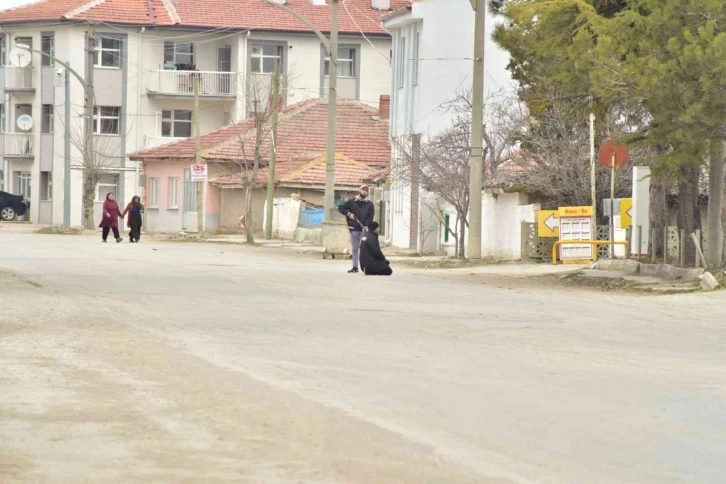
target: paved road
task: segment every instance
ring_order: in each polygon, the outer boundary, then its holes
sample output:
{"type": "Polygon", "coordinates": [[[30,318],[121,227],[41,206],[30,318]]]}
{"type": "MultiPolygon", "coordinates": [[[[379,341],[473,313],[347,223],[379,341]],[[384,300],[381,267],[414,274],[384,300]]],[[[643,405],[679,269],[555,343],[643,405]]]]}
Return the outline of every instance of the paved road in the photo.
{"type": "Polygon", "coordinates": [[[651,298],[569,291],[483,276],[433,275],[400,271],[391,279],[346,275],[346,262],[313,260],[268,249],[193,244],[102,244],[94,238],[1,233],[0,239],[0,482],[124,482],[589,483],[723,483],[726,472],[726,320],[726,293],[651,298]]]}

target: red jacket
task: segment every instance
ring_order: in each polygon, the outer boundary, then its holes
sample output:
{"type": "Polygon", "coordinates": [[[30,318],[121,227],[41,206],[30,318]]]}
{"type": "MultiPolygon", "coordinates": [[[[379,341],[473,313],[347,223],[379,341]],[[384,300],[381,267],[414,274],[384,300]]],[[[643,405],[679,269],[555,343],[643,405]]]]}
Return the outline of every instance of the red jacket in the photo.
{"type": "Polygon", "coordinates": [[[106,228],[118,227],[118,219],[122,216],[120,208],[116,201],[106,200],[103,205],[102,219],[99,227],[106,228]]]}

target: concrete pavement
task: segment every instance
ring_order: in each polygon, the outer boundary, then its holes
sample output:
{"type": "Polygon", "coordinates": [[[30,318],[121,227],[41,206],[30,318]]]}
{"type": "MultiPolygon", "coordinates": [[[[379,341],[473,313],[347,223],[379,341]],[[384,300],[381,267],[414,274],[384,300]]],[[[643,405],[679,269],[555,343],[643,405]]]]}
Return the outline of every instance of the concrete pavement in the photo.
{"type": "Polygon", "coordinates": [[[447,273],[398,270],[391,279],[346,275],[348,262],[315,260],[295,254],[251,247],[181,244],[102,244],[94,238],[13,234],[0,233],[0,346],[0,482],[354,482],[721,483],[726,472],[726,320],[723,316],[724,293],[655,297],[603,294],[511,282],[498,287],[475,285],[447,273]]]}

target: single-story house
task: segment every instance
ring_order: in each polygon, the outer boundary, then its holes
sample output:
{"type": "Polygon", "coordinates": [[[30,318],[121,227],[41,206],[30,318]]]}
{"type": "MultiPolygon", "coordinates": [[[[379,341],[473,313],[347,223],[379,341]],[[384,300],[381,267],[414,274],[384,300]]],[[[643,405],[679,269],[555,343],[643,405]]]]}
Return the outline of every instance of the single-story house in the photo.
{"type": "MultiPolygon", "coordinates": [[[[328,102],[324,99],[314,99],[288,107],[280,112],[276,147],[275,198],[283,198],[295,193],[314,204],[323,204],[326,156],[328,102]]],[[[202,163],[208,165],[208,181],[203,183],[203,204],[205,231],[220,228],[238,229],[240,216],[245,213],[244,180],[251,175],[255,149],[256,121],[252,118],[200,136],[202,163]]],[[[196,231],[197,221],[196,182],[191,181],[191,166],[195,161],[196,138],[190,138],[133,154],[129,158],[142,161],[145,178],[146,229],[152,232],[196,231]]],[[[372,174],[389,165],[391,146],[388,134],[388,112],[352,100],[339,100],[337,108],[336,141],[336,196],[345,196],[356,191],[372,174]]],[[[257,186],[253,195],[253,228],[261,230],[269,161],[272,145],[270,120],[266,117],[262,131],[264,138],[260,146],[260,167],[257,186]]]]}

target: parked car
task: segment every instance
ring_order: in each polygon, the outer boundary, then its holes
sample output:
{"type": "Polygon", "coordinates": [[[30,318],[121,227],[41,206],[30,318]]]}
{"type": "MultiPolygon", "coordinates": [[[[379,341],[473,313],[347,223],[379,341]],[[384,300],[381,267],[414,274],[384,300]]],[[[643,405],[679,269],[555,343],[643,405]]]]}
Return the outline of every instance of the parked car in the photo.
{"type": "Polygon", "coordinates": [[[0,219],[4,221],[10,221],[14,220],[19,216],[24,216],[28,208],[28,204],[22,196],[0,191],[0,219]]]}

